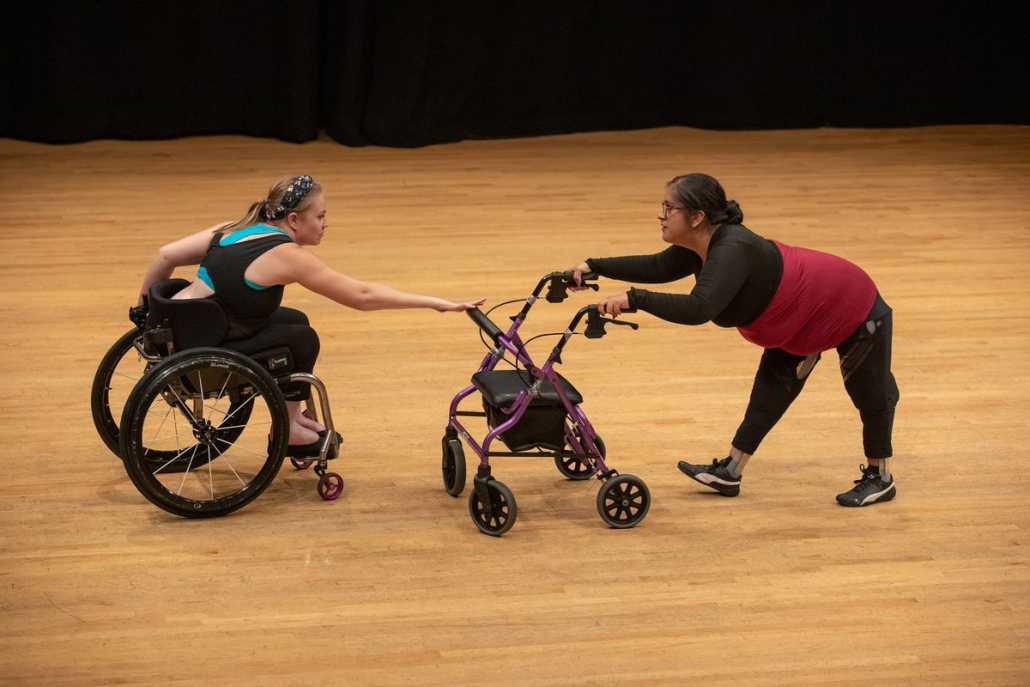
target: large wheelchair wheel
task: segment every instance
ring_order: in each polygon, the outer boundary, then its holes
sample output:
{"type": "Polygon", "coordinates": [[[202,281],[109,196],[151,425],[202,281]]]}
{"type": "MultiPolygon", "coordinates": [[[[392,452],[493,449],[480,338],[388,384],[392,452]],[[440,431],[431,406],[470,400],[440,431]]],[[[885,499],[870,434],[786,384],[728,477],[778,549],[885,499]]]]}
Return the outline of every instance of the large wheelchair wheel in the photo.
{"type": "Polygon", "coordinates": [[[115,455],[120,457],[119,430],[118,420],[121,416],[127,399],[150,365],[136,353],[133,343],[140,334],[139,329],[133,328],[121,336],[112,346],[104,356],[94,376],[91,392],[91,405],[93,420],[99,435],[105,444],[115,455]]]}
{"type": "Polygon", "coordinates": [[[267,488],[281,467],[288,442],[289,423],[285,400],[276,382],[258,363],[241,354],[218,348],[196,348],[176,354],[149,370],[129,397],[121,420],[120,449],[129,478],[145,497],[160,508],[177,515],[194,518],[223,516],[248,504],[267,488]]]}
{"type": "MultiPolygon", "coordinates": [[[[143,376],[154,364],[143,359],[135,349],[134,343],[139,336],[139,330],[134,328],[120,337],[104,356],[94,377],[91,393],[91,405],[94,424],[102,440],[115,455],[122,459],[119,422],[129,397],[143,376]]],[[[178,451],[164,452],[153,450],[148,455],[148,461],[166,465],[165,472],[183,472],[190,464],[188,457],[177,457],[178,451]]],[[[198,466],[198,460],[208,460],[218,456],[220,446],[211,446],[193,458],[193,467],[198,466]]],[[[250,411],[250,406],[244,406],[235,413],[233,425],[241,428],[246,424],[250,411]]],[[[226,428],[226,439],[232,441],[228,435],[232,430],[226,428]]]]}

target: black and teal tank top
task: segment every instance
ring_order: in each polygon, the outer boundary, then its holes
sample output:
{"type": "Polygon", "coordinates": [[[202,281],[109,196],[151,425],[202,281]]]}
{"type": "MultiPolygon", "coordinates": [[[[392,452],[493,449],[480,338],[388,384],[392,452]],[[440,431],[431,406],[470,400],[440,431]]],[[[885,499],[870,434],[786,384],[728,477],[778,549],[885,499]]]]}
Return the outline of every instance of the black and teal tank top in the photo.
{"type": "Polygon", "coordinates": [[[219,304],[227,314],[230,326],[226,342],[247,338],[256,334],[266,326],[271,315],[282,303],[284,285],[266,286],[257,285],[245,279],[246,270],[252,262],[272,248],[293,241],[285,231],[265,224],[258,224],[223,235],[220,231],[214,234],[207,253],[198,270],[198,278],[208,285],[215,293],[209,298],[219,304]],[[256,235],[261,237],[246,241],[241,240],[256,235]]]}

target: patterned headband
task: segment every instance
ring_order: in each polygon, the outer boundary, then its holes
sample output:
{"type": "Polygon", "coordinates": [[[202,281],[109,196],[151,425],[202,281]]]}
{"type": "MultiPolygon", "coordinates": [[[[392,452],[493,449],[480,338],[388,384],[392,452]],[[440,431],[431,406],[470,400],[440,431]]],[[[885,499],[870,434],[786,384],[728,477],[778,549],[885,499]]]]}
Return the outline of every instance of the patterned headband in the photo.
{"type": "Polygon", "coordinates": [[[274,211],[272,219],[278,219],[286,215],[288,211],[294,209],[312,188],[314,184],[312,177],[308,175],[301,175],[294,179],[286,191],[280,203],[274,211]]]}

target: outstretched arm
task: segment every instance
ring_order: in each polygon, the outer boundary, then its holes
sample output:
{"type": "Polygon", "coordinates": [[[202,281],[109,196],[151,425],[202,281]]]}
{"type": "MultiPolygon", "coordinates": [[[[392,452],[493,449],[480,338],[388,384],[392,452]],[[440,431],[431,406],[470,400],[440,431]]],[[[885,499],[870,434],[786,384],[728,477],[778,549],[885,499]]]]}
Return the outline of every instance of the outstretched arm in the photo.
{"type": "Polygon", "coordinates": [[[363,311],[391,309],[424,308],[433,309],[439,312],[461,312],[481,305],[486,299],[457,303],[436,297],[409,293],[381,284],[357,280],[335,271],[315,256],[300,248],[290,251],[294,280],[298,283],[312,291],[348,307],[363,311]]]}
{"type": "Polygon", "coordinates": [[[724,246],[720,250],[711,252],[703,269],[698,276],[697,282],[689,294],[678,294],[660,293],[634,288],[624,295],[628,306],[639,309],[671,322],[679,324],[698,325],[710,321],[723,312],[741,289],[749,276],[750,270],[746,257],[732,246],[724,246]]]}
{"type": "Polygon", "coordinates": [[[638,283],[665,283],[678,280],[700,271],[702,264],[700,257],[694,252],[683,247],[674,245],[657,254],[604,258],[591,258],[584,262],[592,271],[602,276],[617,280],[638,283]]]}
{"type": "Polygon", "coordinates": [[[665,283],[678,280],[700,271],[702,264],[700,257],[694,252],[679,246],[671,246],[658,254],[602,258],[591,258],[578,264],[571,268],[576,286],[571,287],[574,292],[585,289],[581,285],[581,277],[583,273],[590,272],[613,279],[638,283],[665,283]]]}
{"type": "Polygon", "coordinates": [[[143,298],[148,293],[151,286],[159,281],[169,278],[176,267],[200,264],[206,254],[214,233],[229,223],[223,223],[196,233],[163,246],[158,252],[152,261],[145,274],[141,288],[138,304],[142,304],[143,298]]]}

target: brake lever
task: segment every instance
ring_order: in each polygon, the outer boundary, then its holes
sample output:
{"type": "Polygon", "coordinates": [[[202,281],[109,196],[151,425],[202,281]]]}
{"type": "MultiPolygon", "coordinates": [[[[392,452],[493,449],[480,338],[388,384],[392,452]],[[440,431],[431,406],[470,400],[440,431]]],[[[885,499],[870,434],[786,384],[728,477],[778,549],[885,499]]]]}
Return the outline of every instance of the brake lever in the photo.
{"type": "MultiPolygon", "coordinates": [[[[584,332],[584,336],[589,339],[594,339],[601,338],[607,334],[605,327],[607,323],[623,326],[628,326],[635,330],[639,329],[639,324],[634,322],[620,321],[614,318],[607,318],[601,315],[599,311],[596,307],[592,307],[588,313],[587,318],[587,326],[584,332]]],[[[621,312],[636,312],[636,309],[626,309],[621,312]]]]}

